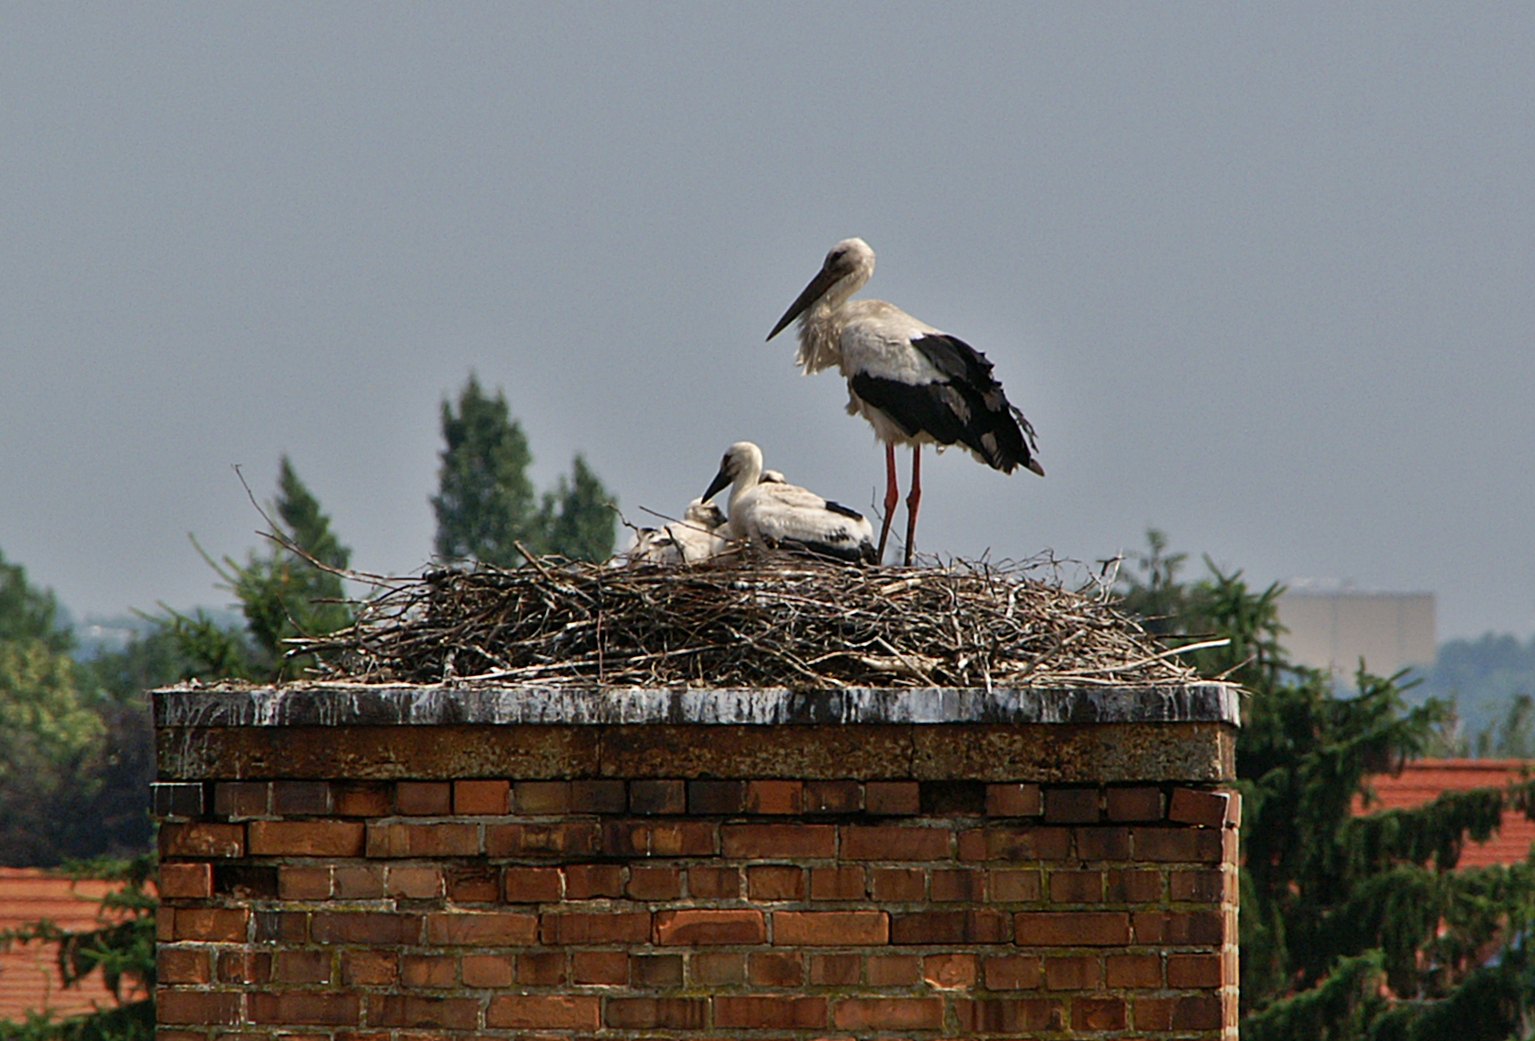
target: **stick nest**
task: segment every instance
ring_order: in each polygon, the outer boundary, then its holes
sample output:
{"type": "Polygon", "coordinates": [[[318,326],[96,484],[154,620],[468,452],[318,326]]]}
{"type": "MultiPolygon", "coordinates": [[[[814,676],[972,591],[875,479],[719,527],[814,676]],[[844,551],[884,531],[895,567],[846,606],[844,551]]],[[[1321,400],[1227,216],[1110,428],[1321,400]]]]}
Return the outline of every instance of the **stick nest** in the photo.
{"type": "Polygon", "coordinates": [[[924,568],[867,568],[775,555],[684,567],[646,566],[619,568],[543,558],[513,569],[434,570],[418,578],[389,580],[378,595],[360,606],[356,624],[329,636],[296,640],[294,653],[315,654],[321,679],[421,683],[475,680],[542,684],[731,687],[794,686],[871,686],[1040,687],[1093,684],[1183,684],[1198,678],[1113,605],[1112,579],[1091,578],[1075,591],[1061,585],[1062,564],[1048,558],[1022,563],[959,562],[924,568]]]}

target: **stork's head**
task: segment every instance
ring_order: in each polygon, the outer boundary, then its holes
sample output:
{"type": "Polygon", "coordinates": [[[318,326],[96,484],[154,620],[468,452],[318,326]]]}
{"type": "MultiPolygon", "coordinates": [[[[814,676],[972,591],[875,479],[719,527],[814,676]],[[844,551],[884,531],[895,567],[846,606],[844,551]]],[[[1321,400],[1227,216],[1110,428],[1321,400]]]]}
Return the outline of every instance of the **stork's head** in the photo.
{"type": "Polygon", "coordinates": [[[744,441],[733,444],[724,454],[718,471],[702,498],[706,502],[728,485],[742,486],[756,483],[761,475],[763,459],[761,451],[754,443],[744,441]]]}
{"type": "Polygon", "coordinates": [[[860,238],[854,237],[841,241],[829,251],[823,263],[823,267],[779,320],[767,338],[771,340],[797,317],[825,298],[830,307],[838,306],[864,285],[873,274],[875,263],[875,252],[860,238]]]}

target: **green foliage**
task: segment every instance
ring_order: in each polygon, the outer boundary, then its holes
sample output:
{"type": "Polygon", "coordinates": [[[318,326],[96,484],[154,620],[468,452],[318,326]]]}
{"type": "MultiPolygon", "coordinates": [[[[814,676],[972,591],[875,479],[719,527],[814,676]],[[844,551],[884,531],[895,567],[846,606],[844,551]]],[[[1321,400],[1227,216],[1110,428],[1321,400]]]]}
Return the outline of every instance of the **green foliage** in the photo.
{"type": "Polygon", "coordinates": [[[575,559],[602,561],[611,555],[614,543],[614,516],[608,505],[613,499],[579,454],[574,459],[570,478],[561,477],[556,490],[545,493],[537,509],[532,484],[526,472],[532,458],[527,439],[518,422],[512,419],[503,391],[488,398],[472,373],[459,396],[457,410],[449,400],[442,403],[442,432],[446,446],[440,454],[439,491],[431,500],[437,518],[436,553],[448,559],[473,560],[510,568],[523,560],[519,544],[536,554],[555,553],[575,559]]]}
{"type": "Polygon", "coordinates": [[[0,642],[39,640],[53,653],[64,654],[73,649],[74,639],[67,626],[62,624],[56,599],[51,591],[37,589],[28,582],[25,570],[21,565],[8,563],[0,552],[0,642]]]}
{"type": "Polygon", "coordinates": [[[59,968],[65,987],[75,986],[91,973],[98,972],[118,1003],[115,1007],[62,1019],[32,1013],[24,1023],[0,1023],[0,1041],[147,1041],[155,1035],[153,999],[123,1000],[134,988],[152,995],[155,984],[155,897],[145,888],[156,861],[151,853],[128,860],[99,860],[71,863],[62,871],[74,878],[105,879],[121,883],[99,899],[98,924],[94,929],[77,932],[62,930],[47,920],[0,932],[0,950],[13,944],[37,941],[59,943],[59,968]]]}
{"type": "Polygon", "coordinates": [[[1456,870],[1462,844],[1495,832],[1504,809],[1535,806],[1535,785],[1448,793],[1425,806],[1355,817],[1354,803],[1370,798],[1369,779],[1435,747],[1452,712],[1436,698],[1409,707],[1400,675],[1375,677],[1361,664],[1352,693],[1338,692],[1328,677],[1288,662],[1277,613],[1278,584],[1256,591],[1206,558],[1207,577],[1191,584],[1177,580],[1184,556],[1168,554],[1166,537],[1152,531],[1149,548],[1124,582],[1128,607],[1159,613],[1154,626],[1166,638],[1228,637],[1231,645],[1190,654],[1202,674],[1237,678],[1247,691],[1237,749],[1238,784],[1244,799],[1241,936],[1243,1036],[1253,1039],[1303,1038],[1487,1041],[1526,1034],[1532,977],[1522,945],[1535,929],[1535,863],[1456,870]]]}

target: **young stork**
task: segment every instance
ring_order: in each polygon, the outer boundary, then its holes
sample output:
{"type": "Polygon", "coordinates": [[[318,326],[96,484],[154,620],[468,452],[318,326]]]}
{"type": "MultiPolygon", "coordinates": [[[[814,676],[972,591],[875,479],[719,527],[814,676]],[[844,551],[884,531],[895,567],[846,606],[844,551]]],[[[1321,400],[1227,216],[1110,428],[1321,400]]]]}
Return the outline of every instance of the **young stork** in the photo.
{"type": "Polygon", "coordinates": [[[1035,432],[1021,412],[1008,401],[987,357],[959,339],[929,326],[883,300],[849,299],[869,281],[875,266],[875,252],[860,238],[849,238],[831,248],[820,271],[773,327],[769,342],[798,316],[800,320],[797,360],[806,376],[835,365],[848,381],[848,413],[865,417],[886,449],[887,488],[877,554],[882,561],[894,510],[899,500],[894,453],[896,443],[913,447],[904,563],[912,564],[916,518],[921,497],[920,464],[922,445],[960,445],[982,462],[1009,475],[1020,465],[1043,477],[1044,469],[1033,455],[1035,432]]]}
{"type": "Polygon", "coordinates": [[[634,545],[626,554],[630,564],[689,564],[698,563],[726,552],[728,545],[723,530],[727,518],[716,506],[695,498],[688,506],[681,521],[671,522],[658,529],[649,528],[641,529],[634,545]]]}
{"type": "Polygon", "coordinates": [[[872,527],[862,514],[781,479],[765,479],[761,449],[751,442],[737,442],[726,451],[716,475],[702,498],[706,502],[727,486],[731,486],[725,535],[735,540],[748,540],[754,545],[795,548],[851,562],[876,563],[872,527]]]}

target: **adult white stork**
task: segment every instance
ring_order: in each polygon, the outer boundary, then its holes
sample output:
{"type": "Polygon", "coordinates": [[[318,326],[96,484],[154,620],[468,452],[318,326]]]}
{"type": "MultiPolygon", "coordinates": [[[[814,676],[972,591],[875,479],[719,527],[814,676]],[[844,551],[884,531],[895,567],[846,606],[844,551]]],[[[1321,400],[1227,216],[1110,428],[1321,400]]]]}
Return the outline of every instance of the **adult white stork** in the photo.
{"type": "Polygon", "coordinates": [[[838,242],[827,254],[822,268],[778,321],[766,339],[771,340],[798,316],[800,320],[797,360],[806,376],[835,365],[848,381],[848,413],[865,417],[886,449],[887,488],[877,554],[882,561],[894,509],[899,501],[894,450],[896,443],[913,448],[904,564],[912,563],[916,518],[921,497],[920,466],[922,445],[961,445],[981,462],[1010,475],[1019,465],[1043,477],[1044,469],[1034,456],[1035,432],[1021,412],[1008,401],[985,355],[958,339],[920,321],[883,300],[849,299],[868,282],[875,268],[875,252],[859,237],[838,242]]]}
{"type": "Polygon", "coordinates": [[[795,548],[851,562],[875,563],[872,525],[863,516],[849,508],[782,480],[763,480],[763,455],[753,442],[737,442],[725,452],[718,471],[702,498],[706,502],[727,486],[731,487],[725,531],[733,540],[746,540],[758,546],[795,548]]]}

